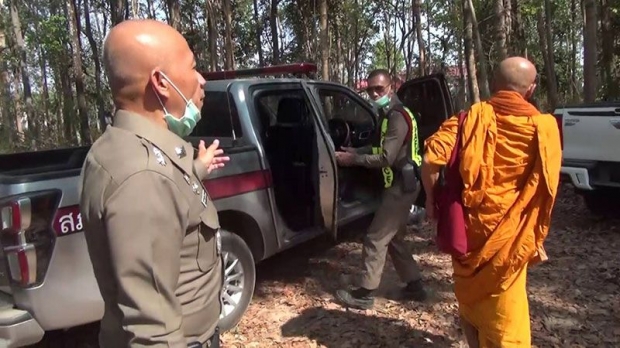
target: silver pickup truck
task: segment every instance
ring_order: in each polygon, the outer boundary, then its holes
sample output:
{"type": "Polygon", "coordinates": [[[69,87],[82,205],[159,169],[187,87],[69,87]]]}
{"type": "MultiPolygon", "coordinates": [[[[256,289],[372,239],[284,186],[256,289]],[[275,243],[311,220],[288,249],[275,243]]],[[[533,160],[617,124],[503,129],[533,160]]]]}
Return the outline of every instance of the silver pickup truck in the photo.
{"type": "Polygon", "coordinates": [[[556,109],[554,113],[558,121],[562,135],[563,147],[563,160],[561,172],[574,186],[583,197],[587,207],[594,215],[609,216],[618,216],[620,209],[620,158],[620,102],[599,102],[588,104],[584,104],[556,109]]]}
{"type": "MultiPolygon", "coordinates": [[[[377,128],[376,110],[353,90],[340,84],[316,81],[305,78],[248,78],[259,75],[296,74],[309,75],[316,72],[316,66],[304,63],[291,65],[230,72],[204,73],[207,80],[202,119],[188,139],[195,147],[201,138],[208,143],[215,138],[220,139],[222,146],[232,160],[226,167],[213,173],[204,183],[218,210],[223,233],[223,245],[226,261],[221,327],[226,331],[236,325],[249,305],[255,287],[255,263],[326,232],[336,238],[339,227],[376,211],[382,182],[374,171],[362,168],[338,168],[333,153],[342,146],[369,146],[377,128]]],[[[78,178],[88,147],[21,153],[0,156],[0,206],[2,222],[0,237],[3,261],[6,265],[3,285],[0,289],[0,346],[18,347],[40,342],[47,331],[65,329],[99,321],[103,313],[103,303],[94,276],[85,241],[78,203],[78,178]]],[[[416,79],[403,84],[397,93],[405,104],[417,113],[421,141],[436,131],[443,121],[453,113],[453,106],[444,77],[439,74],[416,79]]],[[[417,205],[424,206],[423,195],[417,205]]]]}

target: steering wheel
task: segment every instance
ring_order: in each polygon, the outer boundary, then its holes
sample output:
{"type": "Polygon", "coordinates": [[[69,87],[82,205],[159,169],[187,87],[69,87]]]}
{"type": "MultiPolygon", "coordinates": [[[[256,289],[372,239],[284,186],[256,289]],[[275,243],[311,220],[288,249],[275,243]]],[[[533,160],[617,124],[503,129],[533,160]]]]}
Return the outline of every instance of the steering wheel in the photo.
{"type": "Polygon", "coordinates": [[[341,119],[333,118],[328,121],[329,132],[333,142],[336,150],[338,150],[343,146],[349,146],[351,141],[351,130],[349,124],[345,121],[341,119]]]}

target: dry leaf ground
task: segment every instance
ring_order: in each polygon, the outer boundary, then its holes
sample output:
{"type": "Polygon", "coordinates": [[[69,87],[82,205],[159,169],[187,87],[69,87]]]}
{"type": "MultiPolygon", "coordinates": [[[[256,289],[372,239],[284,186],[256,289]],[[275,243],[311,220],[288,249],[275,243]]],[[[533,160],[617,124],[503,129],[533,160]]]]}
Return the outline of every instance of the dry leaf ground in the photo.
{"type": "MultiPolygon", "coordinates": [[[[336,289],[353,281],[361,259],[360,232],[365,226],[361,223],[347,232],[343,241],[335,245],[326,238],[313,241],[285,252],[259,264],[256,292],[251,306],[237,328],[223,336],[223,347],[323,347],[336,348],[359,347],[466,347],[458,326],[456,301],[451,290],[451,266],[448,258],[435,252],[429,226],[417,231],[412,230],[408,240],[416,259],[420,262],[426,283],[431,293],[431,300],[424,305],[398,301],[397,294],[398,280],[391,265],[387,264],[375,311],[345,311],[333,301],[333,294],[336,289]]],[[[592,217],[569,186],[563,186],[554,211],[552,228],[546,246],[550,261],[529,271],[529,287],[533,342],[536,347],[620,347],[620,222],[600,220],[592,217]]]]}
{"type": "MultiPolygon", "coordinates": [[[[465,347],[457,322],[455,298],[451,290],[451,266],[448,258],[435,252],[430,229],[426,227],[419,231],[411,231],[408,241],[415,256],[421,265],[426,283],[431,293],[431,300],[423,305],[397,301],[398,280],[391,265],[387,265],[375,310],[365,312],[344,310],[333,302],[333,291],[353,280],[360,262],[360,240],[364,225],[351,227],[345,235],[344,241],[336,245],[327,238],[321,238],[287,251],[260,264],[258,270],[258,281],[253,302],[237,328],[222,337],[224,348],[281,347],[375,348],[384,347],[465,347]]],[[[563,186],[555,208],[552,227],[546,246],[550,259],[547,263],[530,269],[529,287],[533,342],[536,347],[620,347],[620,222],[599,220],[592,217],[570,187],[563,186]]],[[[50,332],[37,348],[68,348],[97,347],[98,324],[93,324],[63,332],[50,332]]]]}

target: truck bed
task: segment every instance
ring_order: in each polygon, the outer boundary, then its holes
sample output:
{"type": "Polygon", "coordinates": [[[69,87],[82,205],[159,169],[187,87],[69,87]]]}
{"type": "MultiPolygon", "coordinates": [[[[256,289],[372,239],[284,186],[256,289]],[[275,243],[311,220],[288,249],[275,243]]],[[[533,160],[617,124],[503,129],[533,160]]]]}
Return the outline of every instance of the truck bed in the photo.
{"type": "Polygon", "coordinates": [[[556,116],[562,117],[563,151],[563,160],[582,160],[606,162],[620,162],[620,120],[620,103],[602,102],[603,103],[586,104],[578,106],[564,108],[556,110],[556,116]]]}
{"type": "Polygon", "coordinates": [[[0,184],[17,184],[65,177],[79,175],[82,165],[91,146],[84,146],[78,147],[32,152],[27,152],[3,155],[0,156],[0,184]]]}

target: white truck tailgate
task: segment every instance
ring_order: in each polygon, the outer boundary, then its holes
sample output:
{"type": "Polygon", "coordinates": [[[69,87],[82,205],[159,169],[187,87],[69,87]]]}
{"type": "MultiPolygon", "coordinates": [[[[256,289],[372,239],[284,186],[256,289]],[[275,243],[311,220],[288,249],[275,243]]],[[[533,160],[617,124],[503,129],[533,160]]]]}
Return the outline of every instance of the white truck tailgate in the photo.
{"type": "Polygon", "coordinates": [[[610,162],[620,162],[620,104],[602,107],[574,108],[563,109],[563,158],[571,160],[592,160],[610,162]]]}

